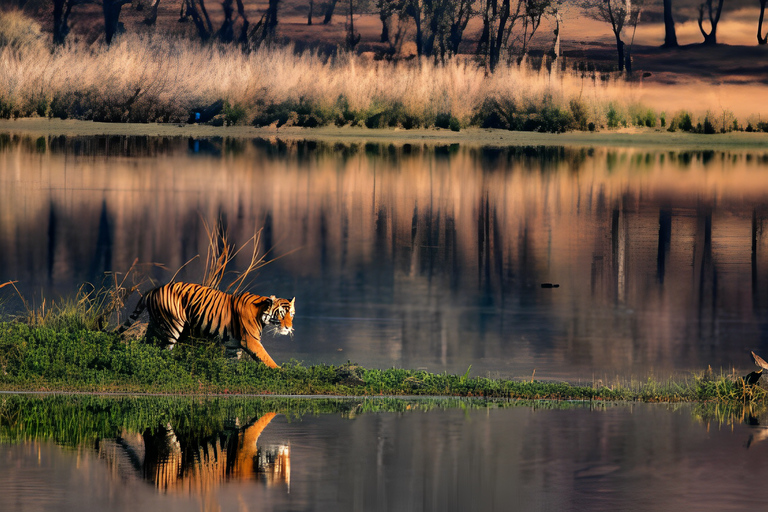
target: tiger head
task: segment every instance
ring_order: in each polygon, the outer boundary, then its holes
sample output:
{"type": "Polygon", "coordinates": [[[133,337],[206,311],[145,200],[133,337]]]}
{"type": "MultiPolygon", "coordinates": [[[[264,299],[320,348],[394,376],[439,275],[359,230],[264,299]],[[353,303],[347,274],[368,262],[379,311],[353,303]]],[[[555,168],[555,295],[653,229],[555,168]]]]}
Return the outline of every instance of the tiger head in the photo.
{"type": "Polygon", "coordinates": [[[292,323],[295,312],[295,298],[289,301],[287,299],[277,298],[274,295],[269,297],[270,305],[263,311],[261,319],[264,326],[271,326],[275,333],[284,335],[291,334],[293,330],[292,323]]]}

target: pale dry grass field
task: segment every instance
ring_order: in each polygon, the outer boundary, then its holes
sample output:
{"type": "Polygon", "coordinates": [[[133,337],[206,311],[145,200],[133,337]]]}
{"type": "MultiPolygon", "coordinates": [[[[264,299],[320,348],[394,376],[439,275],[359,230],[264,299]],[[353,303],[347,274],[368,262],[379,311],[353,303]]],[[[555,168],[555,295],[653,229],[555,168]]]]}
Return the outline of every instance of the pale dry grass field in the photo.
{"type": "Polygon", "coordinates": [[[372,127],[460,127],[476,126],[545,131],[631,127],[638,125],[654,128],[667,128],[677,110],[690,110],[693,129],[706,118],[717,132],[745,126],[748,119],[740,118],[734,126],[734,113],[722,104],[708,105],[692,90],[684,101],[654,105],[654,98],[665,98],[665,90],[646,89],[641,81],[625,81],[621,76],[560,69],[558,65],[508,64],[490,75],[472,58],[456,58],[443,65],[424,60],[389,62],[341,52],[329,58],[310,51],[298,52],[291,46],[263,48],[247,53],[233,47],[164,36],[125,34],[110,46],[73,44],[51,51],[34,25],[3,22],[20,14],[4,13],[0,32],[0,118],[39,116],[121,122],[185,122],[192,114],[220,101],[224,104],[217,120],[223,124],[291,125],[356,124],[372,127]]]}

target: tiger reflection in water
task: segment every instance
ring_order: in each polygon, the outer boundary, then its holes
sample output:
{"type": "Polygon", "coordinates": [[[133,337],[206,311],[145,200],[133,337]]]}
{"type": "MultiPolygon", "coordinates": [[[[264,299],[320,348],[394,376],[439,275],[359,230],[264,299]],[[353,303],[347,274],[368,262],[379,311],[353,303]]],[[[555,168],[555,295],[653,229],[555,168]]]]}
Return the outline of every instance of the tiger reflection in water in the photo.
{"type": "Polygon", "coordinates": [[[290,447],[286,445],[274,445],[259,449],[257,442],[263,431],[277,414],[272,412],[262,415],[241,429],[237,419],[223,431],[205,439],[194,436],[186,436],[190,439],[178,438],[171,424],[159,428],[152,432],[148,430],[141,434],[124,433],[122,437],[111,440],[103,440],[99,445],[99,456],[107,461],[113,474],[125,478],[140,478],[153,483],[155,487],[164,492],[199,493],[212,490],[229,480],[262,480],[269,486],[283,484],[290,488],[290,447]]]}

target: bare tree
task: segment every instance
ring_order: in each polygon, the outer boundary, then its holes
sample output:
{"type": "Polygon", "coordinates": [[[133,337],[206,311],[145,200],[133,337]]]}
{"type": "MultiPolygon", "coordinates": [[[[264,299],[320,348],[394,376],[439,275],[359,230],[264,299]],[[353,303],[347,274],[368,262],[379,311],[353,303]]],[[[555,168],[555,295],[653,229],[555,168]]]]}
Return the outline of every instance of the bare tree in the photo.
{"type": "Polygon", "coordinates": [[[528,46],[540,25],[542,18],[552,5],[551,0],[526,0],[524,13],[522,18],[523,26],[523,33],[521,36],[521,43],[522,47],[521,52],[525,56],[528,52],[528,46]]]}
{"type": "Polygon", "coordinates": [[[763,33],[762,28],[764,17],[764,13],[768,0],[760,0],[760,13],[758,23],[757,35],[758,45],[765,45],[768,41],[768,33],[764,36],[761,34],[763,33]]]}
{"type": "Polygon", "coordinates": [[[307,25],[312,25],[312,21],[314,5],[314,0],[309,0],[309,9],[308,14],[307,25]]]}
{"type": "Polygon", "coordinates": [[[717,44],[716,35],[717,27],[720,17],[723,5],[723,0],[718,0],[718,4],[716,8],[713,8],[713,0],[707,0],[699,6],[698,26],[704,38],[704,44],[709,45],[713,45],[717,44]],[[706,32],[703,26],[703,22],[705,7],[707,10],[710,27],[710,31],[706,32]]]}
{"type": "Polygon", "coordinates": [[[530,42],[537,30],[543,17],[547,15],[556,16],[557,10],[552,10],[553,0],[481,0],[481,14],[483,22],[483,28],[478,44],[477,53],[483,56],[487,71],[492,73],[504,55],[510,60],[515,56],[525,55],[528,51],[530,42]]]}
{"type": "Polygon", "coordinates": [[[632,0],[585,0],[582,4],[587,14],[594,19],[606,22],[610,24],[616,40],[619,72],[625,70],[625,44],[622,38],[622,32],[625,26],[629,24],[636,24],[640,12],[638,7],[632,4],[632,0]]]}

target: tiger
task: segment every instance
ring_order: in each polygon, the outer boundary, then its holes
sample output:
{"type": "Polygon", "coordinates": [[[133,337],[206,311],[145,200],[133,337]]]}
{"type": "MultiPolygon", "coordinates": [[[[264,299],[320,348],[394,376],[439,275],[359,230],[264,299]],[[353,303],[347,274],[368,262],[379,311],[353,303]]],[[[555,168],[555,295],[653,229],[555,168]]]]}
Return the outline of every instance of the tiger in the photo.
{"type": "Polygon", "coordinates": [[[150,321],[149,330],[153,329],[170,350],[186,334],[220,337],[227,349],[243,350],[255,360],[264,362],[269,368],[279,368],[261,344],[261,334],[265,326],[274,326],[276,332],[283,335],[292,334],[295,311],[295,296],[291,301],[273,296],[266,297],[248,293],[230,294],[198,284],[175,282],[149,290],[140,300],[135,310],[117,332],[122,334],[137,320],[146,307],[149,311],[150,321]]]}

